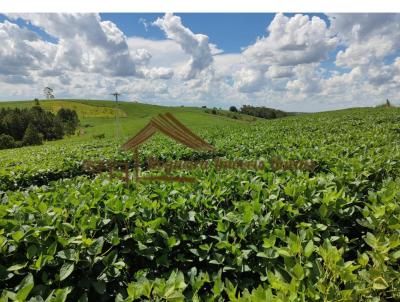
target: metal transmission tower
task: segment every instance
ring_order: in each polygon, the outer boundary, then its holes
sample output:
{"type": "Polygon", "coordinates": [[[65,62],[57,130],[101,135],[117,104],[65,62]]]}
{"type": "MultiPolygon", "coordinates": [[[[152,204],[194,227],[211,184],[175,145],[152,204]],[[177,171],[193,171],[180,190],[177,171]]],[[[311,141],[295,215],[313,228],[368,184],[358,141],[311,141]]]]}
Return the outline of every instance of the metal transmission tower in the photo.
{"type": "Polygon", "coordinates": [[[119,119],[119,113],[118,102],[118,98],[121,94],[122,93],[115,92],[110,95],[113,95],[115,98],[116,103],[115,118],[115,137],[118,143],[120,141],[120,137],[121,129],[119,119]]]}

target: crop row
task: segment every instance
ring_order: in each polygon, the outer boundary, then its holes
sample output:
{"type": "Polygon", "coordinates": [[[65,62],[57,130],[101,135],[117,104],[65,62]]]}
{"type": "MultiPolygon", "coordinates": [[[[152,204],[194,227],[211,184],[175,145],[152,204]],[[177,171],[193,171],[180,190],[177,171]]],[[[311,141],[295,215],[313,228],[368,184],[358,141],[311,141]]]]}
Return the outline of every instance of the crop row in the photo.
{"type": "MultiPolygon", "coordinates": [[[[36,185],[1,191],[0,199],[0,300],[63,301],[109,300],[194,301],[358,301],[400,300],[400,155],[397,110],[371,110],[298,116],[235,129],[223,128],[197,132],[219,150],[214,154],[196,153],[159,136],[141,148],[141,161],[145,175],[145,159],[152,155],[162,160],[206,159],[215,156],[246,160],[278,158],[300,160],[313,159],[317,164],[315,171],[274,171],[267,163],[263,170],[210,169],[174,172],[180,176],[191,175],[199,180],[195,183],[125,183],[106,174],[73,176],[69,179],[56,179],[36,185]]],[[[28,180],[29,173],[42,164],[52,171],[59,168],[72,171],[69,165],[50,155],[65,148],[73,168],[81,169],[81,161],[89,159],[132,159],[131,155],[118,152],[115,144],[86,143],[83,149],[81,145],[65,147],[50,146],[48,155],[38,153],[35,160],[28,160],[16,166],[21,178],[28,180]]],[[[10,158],[2,168],[6,178],[13,174],[9,167],[14,161],[10,158]]]]}

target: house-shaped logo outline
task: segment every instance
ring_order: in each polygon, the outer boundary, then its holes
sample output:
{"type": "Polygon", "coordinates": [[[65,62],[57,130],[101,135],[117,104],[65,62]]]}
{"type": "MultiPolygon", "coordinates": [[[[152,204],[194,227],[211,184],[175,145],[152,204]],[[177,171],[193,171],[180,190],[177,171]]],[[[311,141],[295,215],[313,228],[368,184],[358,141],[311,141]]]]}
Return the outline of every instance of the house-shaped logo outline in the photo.
{"type": "Polygon", "coordinates": [[[160,132],[180,143],[188,147],[198,151],[210,151],[214,150],[214,147],[195,134],[178,120],[170,113],[164,113],[152,118],[148,124],[134,136],[121,146],[122,150],[134,150],[134,159],[136,179],[138,180],[143,179],[175,180],[186,181],[193,181],[193,178],[178,178],[170,176],[155,177],[140,177],[139,173],[139,157],[138,150],[139,146],[152,137],[155,133],[160,132]]]}

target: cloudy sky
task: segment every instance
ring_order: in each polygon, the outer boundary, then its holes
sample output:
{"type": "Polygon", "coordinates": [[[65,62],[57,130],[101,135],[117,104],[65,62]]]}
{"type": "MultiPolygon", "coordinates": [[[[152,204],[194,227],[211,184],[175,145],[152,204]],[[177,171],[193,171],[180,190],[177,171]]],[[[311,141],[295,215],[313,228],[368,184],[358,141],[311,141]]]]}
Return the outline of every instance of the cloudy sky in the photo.
{"type": "Polygon", "coordinates": [[[138,100],[143,102],[170,105],[221,107],[226,108],[232,105],[252,104],[294,111],[316,111],[358,106],[374,106],[389,98],[393,103],[400,104],[400,14],[304,14],[0,14],[0,100],[11,100],[43,98],[42,90],[46,86],[53,87],[56,98],[82,98],[109,99],[111,91],[122,91],[124,100],[138,100]]]}

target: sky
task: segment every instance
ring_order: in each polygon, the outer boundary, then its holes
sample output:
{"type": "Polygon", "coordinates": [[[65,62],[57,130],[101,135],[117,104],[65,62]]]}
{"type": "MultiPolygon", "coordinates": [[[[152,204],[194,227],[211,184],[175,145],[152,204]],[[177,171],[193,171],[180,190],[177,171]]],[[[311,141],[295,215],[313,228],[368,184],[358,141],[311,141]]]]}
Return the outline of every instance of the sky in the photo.
{"type": "Polygon", "coordinates": [[[388,99],[395,104],[400,104],[400,14],[262,14],[198,14],[140,14],[136,13],[106,14],[0,14],[0,101],[44,98],[43,87],[52,87],[56,98],[113,99],[111,93],[115,91],[122,93],[122,100],[167,105],[202,106],[227,108],[232,105],[239,107],[245,104],[270,107],[290,111],[304,111],[308,112],[377,105],[388,99]]]}

